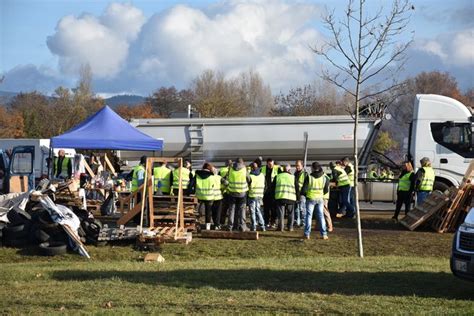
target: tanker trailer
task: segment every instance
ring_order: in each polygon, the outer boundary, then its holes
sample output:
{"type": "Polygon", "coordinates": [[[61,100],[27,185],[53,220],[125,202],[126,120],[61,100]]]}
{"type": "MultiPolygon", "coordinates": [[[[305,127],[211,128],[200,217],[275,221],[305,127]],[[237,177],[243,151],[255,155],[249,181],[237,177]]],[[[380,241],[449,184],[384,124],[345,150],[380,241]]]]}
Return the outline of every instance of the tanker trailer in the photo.
{"type": "MultiPolygon", "coordinates": [[[[307,147],[307,162],[318,161],[323,163],[339,159],[345,156],[352,156],[354,119],[350,116],[306,116],[302,117],[266,117],[244,118],[209,118],[163,119],[132,119],[130,123],[144,133],[156,138],[164,138],[164,149],[156,155],[168,157],[187,157],[193,161],[193,167],[201,166],[204,161],[209,161],[221,166],[227,159],[234,159],[241,156],[245,161],[252,161],[261,155],[264,159],[270,157],[279,162],[293,162],[298,159],[303,159],[305,146],[305,132],[308,136],[307,147]]],[[[381,123],[379,119],[361,117],[358,134],[359,156],[361,160],[361,165],[365,165],[371,147],[381,123]]],[[[142,153],[132,152],[119,152],[121,160],[137,161],[142,153]]]]}

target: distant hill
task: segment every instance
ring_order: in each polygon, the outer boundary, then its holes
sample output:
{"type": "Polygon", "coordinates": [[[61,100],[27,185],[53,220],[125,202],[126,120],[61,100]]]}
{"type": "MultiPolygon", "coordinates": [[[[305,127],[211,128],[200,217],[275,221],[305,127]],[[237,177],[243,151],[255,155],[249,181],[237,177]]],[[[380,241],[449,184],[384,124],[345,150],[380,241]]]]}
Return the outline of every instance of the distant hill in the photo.
{"type": "Polygon", "coordinates": [[[141,96],[135,95],[118,95],[109,98],[103,99],[105,100],[105,104],[113,108],[118,106],[121,105],[135,105],[143,103],[145,100],[145,98],[141,96]]]}
{"type": "MultiPolygon", "coordinates": [[[[113,108],[114,108],[120,105],[135,105],[143,103],[145,101],[145,97],[140,96],[136,95],[118,95],[103,99],[106,105],[108,105],[113,108]]],[[[0,104],[6,104],[10,102],[19,92],[0,91],[0,104]]]]}

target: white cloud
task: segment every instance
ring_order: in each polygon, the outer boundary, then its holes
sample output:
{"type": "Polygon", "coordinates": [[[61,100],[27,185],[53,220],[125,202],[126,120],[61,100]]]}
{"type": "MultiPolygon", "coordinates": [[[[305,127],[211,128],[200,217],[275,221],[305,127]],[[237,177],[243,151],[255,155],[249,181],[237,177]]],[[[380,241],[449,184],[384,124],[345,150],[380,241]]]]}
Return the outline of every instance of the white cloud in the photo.
{"type": "Polygon", "coordinates": [[[434,39],[417,41],[414,48],[417,50],[431,54],[440,58],[444,64],[456,66],[474,66],[474,28],[471,28],[454,33],[444,34],[440,35],[434,39]]]}
{"type": "Polygon", "coordinates": [[[215,5],[206,11],[197,9],[184,5],[177,5],[166,11],[152,16],[146,21],[141,11],[132,5],[113,3],[109,5],[102,16],[83,15],[79,17],[67,16],[60,20],[54,34],[47,39],[48,46],[53,53],[59,56],[59,69],[68,74],[76,74],[82,64],[88,63],[101,86],[109,86],[119,90],[155,89],[162,85],[187,86],[192,79],[207,69],[221,71],[227,75],[234,75],[251,68],[260,71],[265,81],[275,90],[306,83],[314,79],[315,57],[308,47],[320,39],[319,33],[308,24],[318,16],[316,7],[312,5],[299,4],[282,0],[229,0],[215,5]],[[125,87],[125,80],[132,87],[125,87]]]}
{"type": "Polygon", "coordinates": [[[124,68],[128,54],[130,42],[136,38],[145,19],[141,11],[130,5],[114,3],[107,7],[106,11],[100,18],[87,14],[77,17],[71,15],[63,17],[57,25],[55,34],[48,37],[47,44],[52,53],[59,56],[59,64],[62,71],[68,74],[77,74],[82,64],[89,64],[96,78],[113,78],[124,68]]]}

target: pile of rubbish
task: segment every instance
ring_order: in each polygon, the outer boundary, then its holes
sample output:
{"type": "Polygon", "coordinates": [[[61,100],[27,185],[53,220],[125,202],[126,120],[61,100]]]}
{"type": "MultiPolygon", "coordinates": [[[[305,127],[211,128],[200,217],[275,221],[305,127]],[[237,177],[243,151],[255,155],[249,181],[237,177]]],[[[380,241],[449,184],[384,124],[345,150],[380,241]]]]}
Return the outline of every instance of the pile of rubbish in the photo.
{"type": "Polygon", "coordinates": [[[54,202],[55,196],[55,186],[48,183],[43,183],[41,189],[20,194],[16,193],[0,196],[0,246],[19,248],[30,248],[34,246],[38,247],[38,253],[47,256],[51,256],[63,254],[70,250],[78,252],[81,256],[90,257],[84,244],[92,244],[97,245],[100,231],[102,227],[101,222],[97,220],[87,211],[78,207],[68,207],[54,202]]]}

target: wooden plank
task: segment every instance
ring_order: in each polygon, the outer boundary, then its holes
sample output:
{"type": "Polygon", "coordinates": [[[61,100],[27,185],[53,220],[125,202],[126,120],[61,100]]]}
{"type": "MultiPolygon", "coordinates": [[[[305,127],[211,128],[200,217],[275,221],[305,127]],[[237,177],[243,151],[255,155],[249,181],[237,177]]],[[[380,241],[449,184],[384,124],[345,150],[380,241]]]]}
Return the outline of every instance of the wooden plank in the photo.
{"type": "Polygon", "coordinates": [[[435,191],[426,198],[425,202],[421,206],[421,210],[419,206],[414,209],[422,212],[410,212],[399,222],[405,227],[412,231],[422,224],[428,220],[437,212],[442,208],[446,206],[449,202],[449,198],[442,193],[435,191]],[[430,207],[426,200],[433,201],[433,200],[438,201],[436,205],[430,207]]]}
{"type": "Polygon", "coordinates": [[[117,225],[124,225],[129,222],[132,218],[141,212],[141,203],[139,203],[135,205],[133,209],[126,213],[117,221],[117,225]]]}
{"type": "Polygon", "coordinates": [[[250,240],[258,240],[259,236],[258,232],[246,231],[248,232],[230,231],[221,231],[203,230],[205,231],[201,231],[201,237],[204,238],[226,239],[250,240]]]}
{"type": "Polygon", "coordinates": [[[95,177],[95,174],[90,167],[85,159],[83,159],[84,166],[87,172],[88,172],[92,179],[93,178],[95,177]]]}
{"type": "Polygon", "coordinates": [[[108,158],[109,157],[105,154],[104,153],[104,158],[106,165],[115,177],[116,175],[117,177],[117,174],[113,166],[108,158]]]}

